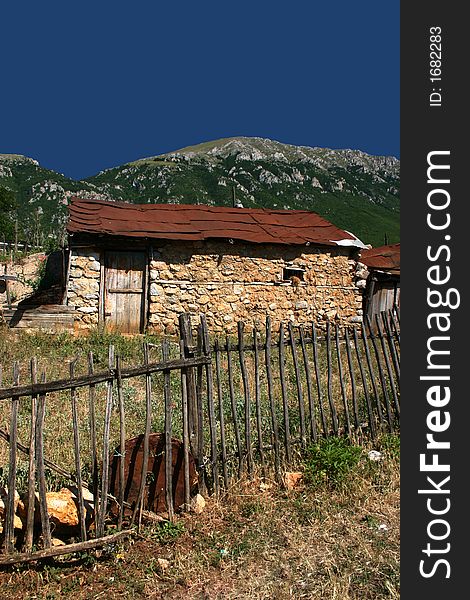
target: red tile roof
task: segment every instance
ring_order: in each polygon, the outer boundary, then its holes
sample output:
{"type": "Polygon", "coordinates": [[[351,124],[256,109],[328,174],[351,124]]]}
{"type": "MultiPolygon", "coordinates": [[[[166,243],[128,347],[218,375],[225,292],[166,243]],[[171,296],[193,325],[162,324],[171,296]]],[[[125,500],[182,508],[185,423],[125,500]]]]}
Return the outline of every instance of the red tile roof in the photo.
{"type": "Polygon", "coordinates": [[[354,236],[338,228],[315,213],[309,211],[256,209],[198,205],[168,204],[136,204],[75,198],[70,201],[67,230],[70,234],[79,233],[92,233],[131,237],[183,240],[204,240],[212,238],[222,238],[257,243],[292,244],[304,244],[309,243],[330,246],[336,246],[338,242],[344,241],[342,245],[362,245],[354,236]]]}
{"type": "Polygon", "coordinates": [[[400,273],[400,243],[391,245],[387,245],[362,251],[360,260],[370,269],[374,269],[384,271],[396,273],[400,273]]]}

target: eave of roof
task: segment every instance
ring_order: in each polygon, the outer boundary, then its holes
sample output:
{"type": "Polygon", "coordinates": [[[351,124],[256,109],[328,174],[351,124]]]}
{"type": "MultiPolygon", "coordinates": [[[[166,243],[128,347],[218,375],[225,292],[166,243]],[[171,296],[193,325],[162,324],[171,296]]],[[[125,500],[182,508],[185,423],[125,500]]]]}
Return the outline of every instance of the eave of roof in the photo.
{"type": "Polygon", "coordinates": [[[87,199],[73,197],[69,205],[69,218],[67,230],[70,234],[83,233],[130,237],[151,238],[173,240],[202,240],[222,238],[257,243],[339,246],[352,246],[365,249],[364,244],[352,234],[340,229],[317,214],[309,211],[254,209],[199,205],[167,204],[136,204],[87,199]]]}
{"type": "Polygon", "coordinates": [[[387,245],[365,250],[361,252],[361,262],[365,264],[370,269],[393,273],[400,273],[400,243],[397,244],[387,245]]]}

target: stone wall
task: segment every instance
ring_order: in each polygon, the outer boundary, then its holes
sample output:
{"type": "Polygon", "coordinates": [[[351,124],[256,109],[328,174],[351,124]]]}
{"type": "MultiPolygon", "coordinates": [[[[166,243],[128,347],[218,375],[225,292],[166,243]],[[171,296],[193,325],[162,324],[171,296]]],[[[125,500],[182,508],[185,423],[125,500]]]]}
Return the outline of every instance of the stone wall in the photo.
{"type": "Polygon", "coordinates": [[[343,323],[359,321],[362,317],[362,277],[356,277],[357,261],[350,257],[350,248],[322,249],[273,245],[260,246],[236,242],[232,244],[213,241],[181,244],[166,243],[154,249],[150,261],[149,330],[158,333],[175,333],[180,312],[188,312],[197,317],[202,311],[206,314],[210,329],[214,331],[234,331],[238,320],[243,320],[248,324],[264,324],[267,314],[271,317],[274,327],[281,321],[291,320],[297,323],[323,322],[327,319],[337,319],[343,323]],[[303,282],[283,281],[284,268],[303,269],[303,282]]]}
{"type": "MultiPolygon", "coordinates": [[[[154,333],[174,334],[177,330],[179,313],[189,312],[197,321],[201,312],[206,314],[211,331],[234,331],[238,320],[243,320],[247,325],[264,324],[266,315],[270,315],[274,327],[282,321],[291,320],[297,324],[315,322],[321,326],[328,319],[344,323],[353,323],[362,320],[362,298],[366,273],[362,265],[357,262],[358,255],[349,248],[334,248],[296,247],[276,245],[259,245],[237,242],[161,242],[149,251],[148,294],[148,331],[154,333]],[[303,281],[283,280],[284,268],[303,269],[303,281]]],[[[68,291],[68,304],[75,305],[81,314],[79,326],[84,327],[98,323],[100,272],[100,253],[91,249],[73,250],[68,291]]]]}
{"type": "MultiPolygon", "coordinates": [[[[46,260],[46,253],[37,253],[19,259],[15,261],[0,262],[0,273],[3,274],[15,275],[18,280],[9,282],[9,291],[12,304],[16,304],[31,295],[37,289],[44,264],[46,260]]],[[[7,301],[6,292],[0,290],[0,305],[6,306],[7,301]]]]}
{"type": "Polygon", "coordinates": [[[67,305],[75,306],[80,315],[77,326],[86,328],[92,325],[97,325],[99,320],[100,274],[101,273],[100,252],[93,248],[81,248],[79,249],[74,249],[70,258],[70,268],[67,292],[67,305]]]}

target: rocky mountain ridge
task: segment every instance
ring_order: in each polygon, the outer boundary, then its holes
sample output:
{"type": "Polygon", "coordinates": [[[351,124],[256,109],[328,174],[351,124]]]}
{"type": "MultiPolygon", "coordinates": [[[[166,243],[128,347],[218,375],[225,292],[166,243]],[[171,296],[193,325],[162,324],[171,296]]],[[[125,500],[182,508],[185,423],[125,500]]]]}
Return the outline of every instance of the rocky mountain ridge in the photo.
{"type": "Polygon", "coordinates": [[[399,184],[400,162],[394,157],[372,156],[358,150],[338,150],[290,145],[263,138],[236,137],[217,140],[138,160],[103,171],[80,182],[42,167],[35,160],[17,155],[0,155],[0,185],[14,190],[19,204],[18,215],[26,232],[39,228],[48,235],[60,235],[66,221],[66,206],[71,195],[140,203],[199,203],[217,205],[232,205],[235,199],[237,206],[313,210],[340,227],[355,234],[366,243],[379,245],[385,241],[391,243],[399,240],[399,184]]]}

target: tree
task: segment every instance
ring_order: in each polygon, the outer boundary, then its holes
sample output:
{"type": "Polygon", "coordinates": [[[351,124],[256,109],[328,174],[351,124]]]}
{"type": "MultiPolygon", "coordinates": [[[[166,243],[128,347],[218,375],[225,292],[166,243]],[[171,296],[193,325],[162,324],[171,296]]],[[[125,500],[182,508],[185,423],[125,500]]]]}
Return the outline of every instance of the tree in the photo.
{"type": "Polygon", "coordinates": [[[14,241],[17,204],[14,192],[6,188],[0,187],[0,240],[10,241],[14,241]]]}

